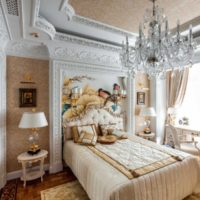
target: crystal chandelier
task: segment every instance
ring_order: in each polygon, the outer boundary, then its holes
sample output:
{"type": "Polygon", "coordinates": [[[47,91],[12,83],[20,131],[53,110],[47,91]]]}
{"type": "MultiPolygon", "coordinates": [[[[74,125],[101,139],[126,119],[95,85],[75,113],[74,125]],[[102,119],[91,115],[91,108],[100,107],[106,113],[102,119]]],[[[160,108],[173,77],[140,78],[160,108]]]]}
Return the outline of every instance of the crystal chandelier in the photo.
{"type": "Polygon", "coordinates": [[[122,63],[124,67],[128,68],[129,73],[134,76],[137,72],[142,72],[147,74],[151,78],[157,77],[160,78],[164,78],[167,71],[176,69],[183,70],[187,65],[192,66],[192,57],[194,53],[195,44],[194,43],[192,33],[192,26],[190,25],[189,33],[188,36],[182,36],[180,33],[180,25],[178,20],[177,24],[177,28],[176,33],[172,35],[169,30],[167,17],[163,14],[163,10],[154,4],[156,0],[149,0],[153,2],[153,10],[147,8],[144,18],[144,22],[139,27],[139,36],[136,41],[134,47],[129,45],[128,37],[126,37],[126,44],[122,46],[121,59],[122,63]]]}

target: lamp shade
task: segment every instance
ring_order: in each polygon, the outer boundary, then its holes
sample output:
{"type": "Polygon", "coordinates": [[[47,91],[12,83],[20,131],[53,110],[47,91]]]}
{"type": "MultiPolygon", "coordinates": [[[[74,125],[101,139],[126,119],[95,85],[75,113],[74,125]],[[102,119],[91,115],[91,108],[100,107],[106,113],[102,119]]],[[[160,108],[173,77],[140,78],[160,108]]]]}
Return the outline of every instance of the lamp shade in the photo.
{"type": "Polygon", "coordinates": [[[151,117],[156,116],[156,115],[155,111],[153,107],[145,107],[141,108],[139,115],[142,116],[150,116],[151,117]]]}
{"type": "Polygon", "coordinates": [[[44,112],[24,112],[21,119],[19,124],[19,128],[38,128],[48,126],[48,123],[45,116],[44,112]]]}

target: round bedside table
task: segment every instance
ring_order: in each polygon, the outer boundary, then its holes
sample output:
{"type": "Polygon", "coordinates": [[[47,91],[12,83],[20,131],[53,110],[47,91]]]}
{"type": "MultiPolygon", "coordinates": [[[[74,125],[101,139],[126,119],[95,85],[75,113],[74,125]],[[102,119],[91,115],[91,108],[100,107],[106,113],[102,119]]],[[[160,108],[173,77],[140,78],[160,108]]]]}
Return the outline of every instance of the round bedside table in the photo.
{"type": "Polygon", "coordinates": [[[36,154],[32,155],[31,155],[26,152],[20,154],[17,158],[18,162],[22,164],[22,173],[21,180],[24,181],[24,187],[26,187],[26,181],[32,180],[40,177],[41,179],[41,183],[43,180],[43,175],[45,174],[44,167],[44,159],[47,157],[48,153],[46,150],[42,150],[36,154]],[[40,162],[40,166],[38,170],[34,170],[30,171],[27,170],[27,164],[31,163],[31,164],[36,162],[40,162]]]}
{"type": "Polygon", "coordinates": [[[155,133],[151,132],[150,134],[147,134],[143,132],[140,132],[139,131],[138,136],[148,140],[154,140],[155,136],[155,133]]]}

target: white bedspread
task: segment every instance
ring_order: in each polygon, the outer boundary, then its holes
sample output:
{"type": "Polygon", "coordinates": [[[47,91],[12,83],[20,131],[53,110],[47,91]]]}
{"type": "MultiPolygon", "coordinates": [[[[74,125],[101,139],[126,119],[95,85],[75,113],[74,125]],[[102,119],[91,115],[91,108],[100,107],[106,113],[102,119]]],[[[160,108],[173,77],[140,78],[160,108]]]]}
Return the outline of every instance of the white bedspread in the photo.
{"type": "MultiPolygon", "coordinates": [[[[189,156],[182,161],[178,162],[137,178],[130,180],[124,175],[105,161],[103,160],[86,147],[73,143],[73,141],[66,141],[64,147],[64,159],[66,163],[72,170],[85,190],[87,191],[88,195],[91,200],[180,200],[192,193],[200,193],[200,166],[196,158],[189,156]]],[[[136,141],[156,145],[149,141],[133,136],[132,138],[136,141]]],[[[172,150],[166,147],[158,147],[166,149],[178,153],[183,154],[175,150],[172,150]]]]}

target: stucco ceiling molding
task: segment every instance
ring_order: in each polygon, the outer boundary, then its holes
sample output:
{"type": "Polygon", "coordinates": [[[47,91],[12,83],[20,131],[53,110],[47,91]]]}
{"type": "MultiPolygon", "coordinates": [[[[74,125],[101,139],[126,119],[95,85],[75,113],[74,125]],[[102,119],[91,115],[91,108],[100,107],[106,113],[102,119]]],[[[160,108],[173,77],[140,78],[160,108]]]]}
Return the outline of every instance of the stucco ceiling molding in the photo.
{"type": "Polygon", "coordinates": [[[50,39],[51,39],[53,40],[56,33],[55,27],[44,18],[40,16],[38,16],[36,21],[35,23],[35,27],[39,29],[49,35],[50,39]]]}
{"type": "Polygon", "coordinates": [[[18,56],[34,58],[46,59],[50,58],[49,57],[48,51],[46,46],[33,43],[26,41],[28,42],[22,41],[11,41],[13,42],[9,42],[8,46],[7,44],[6,53],[9,55],[18,56]]]}
{"type": "Polygon", "coordinates": [[[129,38],[134,37],[138,36],[136,35],[138,34],[134,34],[130,32],[122,30],[118,28],[105,24],[104,24],[100,22],[98,22],[94,20],[87,18],[77,15],[76,14],[73,18],[73,21],[80,24],[85,25],[101,30],[116,34],[131,37],[129,38]]]}
{"type": "Polygon", "coordinates": [[[2,9],[2,5],[1,4],[0,11],[0,40],[1,46],[0,48],[3,49],[4,49],[4,48],[9,40],[9,37],[7,29],[5,22],[5,20],[2,9]]]}
{"type": "Polygon", "coordinates": [[[83,46],[92,47],[105,50],[116,52],[118,52],[122,49],[120,47],[112,46],[114,45],[109,45],[98,42],[94,42],[94,41],[81,38],[74,36],[73,36],[66,34],[59,33],[57,32],[54,38],[55,40],[69,42],[74,44],[78,44],[83,46]]]}
{"type": "Polygon", "coordinates": [[[39,15],[40,1],[41,0],[32,0],[32,21],[31,19],[32,23],[32,26],[35,26],[35,23],[39,15]]]}
{"type": "Polygon", "coordinates": [[[111,66],[114,68],[119,68],[121,69],[119,56],[106,54],[98,52],[93,51],[88,49],[89,50],[82,50],[78,48],[73,48],[57,47],[57,49],[56,47],[51,55],[51,57],[58,59],[74,61],[75,62],[80,62],[84,63],[100,65],[107,66],[111,66]]]}
{"type": "Polygon", "coordinates": [[[66,15],[67,16],[67,20],[70,21],[72,20],[72,18],[75,14],[75,12],[73,8],[68,2],[68,0],[63,0],[60,10],[60,11],[66,15]]]}

